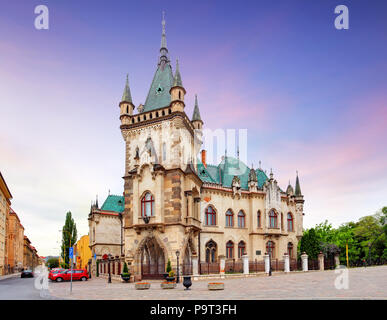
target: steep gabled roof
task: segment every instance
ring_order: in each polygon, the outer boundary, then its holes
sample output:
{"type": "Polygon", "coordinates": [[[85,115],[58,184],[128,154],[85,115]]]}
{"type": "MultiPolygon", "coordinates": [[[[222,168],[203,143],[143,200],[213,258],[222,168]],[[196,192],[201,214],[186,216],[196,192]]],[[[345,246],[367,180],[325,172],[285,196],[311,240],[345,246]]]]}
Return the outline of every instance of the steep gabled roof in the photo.
{"type": "MultiPolygon", "coordinates": [[[[218,166],[208,164],[206,169],[199,159],[198,162],[198,175],[203,182],[215,183],[221,185],[225,187],[231,188],[232,181],[235,175],[240,179],[241,188],[248,191],[248,181],[250,172],[250,168],[246,166],[243,162],[238,159],[231,157],[225,156],[221,162],[218,166]]],[[[260,169],[255,170],[255,171],[258,182],[258,188],[262,188],[265,181],[269,179],[264,172],[260,169]]]]}
{"type": "Polygon", "coordinates": [[[111,211],[119,213],[122,213],[124,210],[124,198],[123,196],[115,195],[109,195],[106,199],[101,208],[101,210],[111,211]]]}

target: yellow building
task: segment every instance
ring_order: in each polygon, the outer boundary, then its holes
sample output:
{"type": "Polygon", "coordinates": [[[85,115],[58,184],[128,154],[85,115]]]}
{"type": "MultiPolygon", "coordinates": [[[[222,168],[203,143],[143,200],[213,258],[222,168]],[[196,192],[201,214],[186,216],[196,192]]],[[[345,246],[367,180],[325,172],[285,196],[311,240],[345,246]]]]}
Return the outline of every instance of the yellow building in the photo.
{"type": "Polygon", "coordinates": [[[76,268],[81,269],[85,269],[89,270],[88,265],[90,261],[91,264],[92,253],[89,246],[89,236],[87,235],[83,235],[77,242],[74,247],[74,252],[76,256],[76,268]]]}
{"type": "Polygon", "coordinates": [[[2,175],[0,171],[0,275],[6,274],[8,262],[7,255],[7,224],[12,196],[2,175]]]}

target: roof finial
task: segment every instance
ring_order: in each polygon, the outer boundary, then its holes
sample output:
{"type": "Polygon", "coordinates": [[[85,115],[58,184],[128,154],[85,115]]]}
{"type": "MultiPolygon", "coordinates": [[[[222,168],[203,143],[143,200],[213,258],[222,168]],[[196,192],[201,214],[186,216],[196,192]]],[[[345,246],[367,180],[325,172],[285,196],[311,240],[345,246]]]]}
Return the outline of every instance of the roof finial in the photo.
{"type": "Polygon", "coordinates": [[[168,56],[167,58],[168,52],[166,39],[165,24],[165,13],[163,10],[162,15],[162,35],[161,44],[160,53],[159,66],[163,61],[164,63],[168,62],[168,56]]]}
{"type": "Polygon", "coordinates": [[[261,169],[261,160],[259,160],[259,169],[261,169]]]}
{"type": "Polygon", "coordinates": [[[98,203],[98,195],[96,195],[96,208],[98,209],[99,208],[98,203]]]}
{"type": "Polygon", "coordinates": [[[165,11],[163,11],[162,14],[162,33],[161,48],[167,48],[166,38],[165,23],[166,25],[165,18],[165,11]]]}

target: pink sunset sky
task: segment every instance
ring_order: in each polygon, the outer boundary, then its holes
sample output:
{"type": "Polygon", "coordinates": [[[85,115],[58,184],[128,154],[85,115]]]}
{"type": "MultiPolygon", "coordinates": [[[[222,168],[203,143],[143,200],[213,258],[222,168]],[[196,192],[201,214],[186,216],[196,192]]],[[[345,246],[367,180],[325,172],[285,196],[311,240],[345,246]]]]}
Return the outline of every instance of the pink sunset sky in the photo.
{"type": "Polygon", "coordinates": [[[25,232],[41,255],[59,255],[60,231],[67,211],[72,211],[80,236],[88,233],[88,215],[91,201],[98,195],[100,205],[109,193],[123,194],[124,144],[119,128],[119,102],[128,72],[133,101],[136,106],[144,102],[156,68],[161,36],[161,11],[166,10],[167,42],[171,60],[179,59],[182,80],[186,91],[186,114],[193,116],[194,94],[198,94],[200,111],[205,127],[213,129],[248,129],[247,165],[257,167],[262,160],[262,168],[269,172],[271,168],[282,189],[286,189],[289,179],[294,186],[297,169],[305,202],[304,228],[308,228],[327,219],[335,226],[372,214],[387,204],[387,61],[387,23],[383,14],[387,5],[379,1],[370,9],[364,1],[348,2],[351,17],[349,30],[335,30],[334,23],[336,1],[246,1],[241,5],[225,1],[190,1],[181,6],[179,1],[168,1],[163,7],[159,1],[113,1],[20,1],[4,4],[0,20],[1,39],[0,44],[0,169],[13,195],[12,206],[21,219],[25,232]],[[50,30],[34,29],[34,7],[39,4],[46,4],[50,10],[50,30]]]}

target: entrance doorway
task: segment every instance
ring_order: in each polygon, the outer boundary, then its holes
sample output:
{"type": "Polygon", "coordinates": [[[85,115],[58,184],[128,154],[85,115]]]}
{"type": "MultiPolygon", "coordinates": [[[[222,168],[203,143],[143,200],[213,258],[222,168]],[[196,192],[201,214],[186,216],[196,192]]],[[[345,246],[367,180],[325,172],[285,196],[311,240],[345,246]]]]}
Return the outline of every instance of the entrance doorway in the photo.
{"type": "Polygon", "coordinates": [[[142,279],[163,279],[163,274],[165,271],[165,258],[163,250],[157,242],[155,238],[148,238],[145,242],[142,249],[141,254],[141,273],[142,279]]]}

